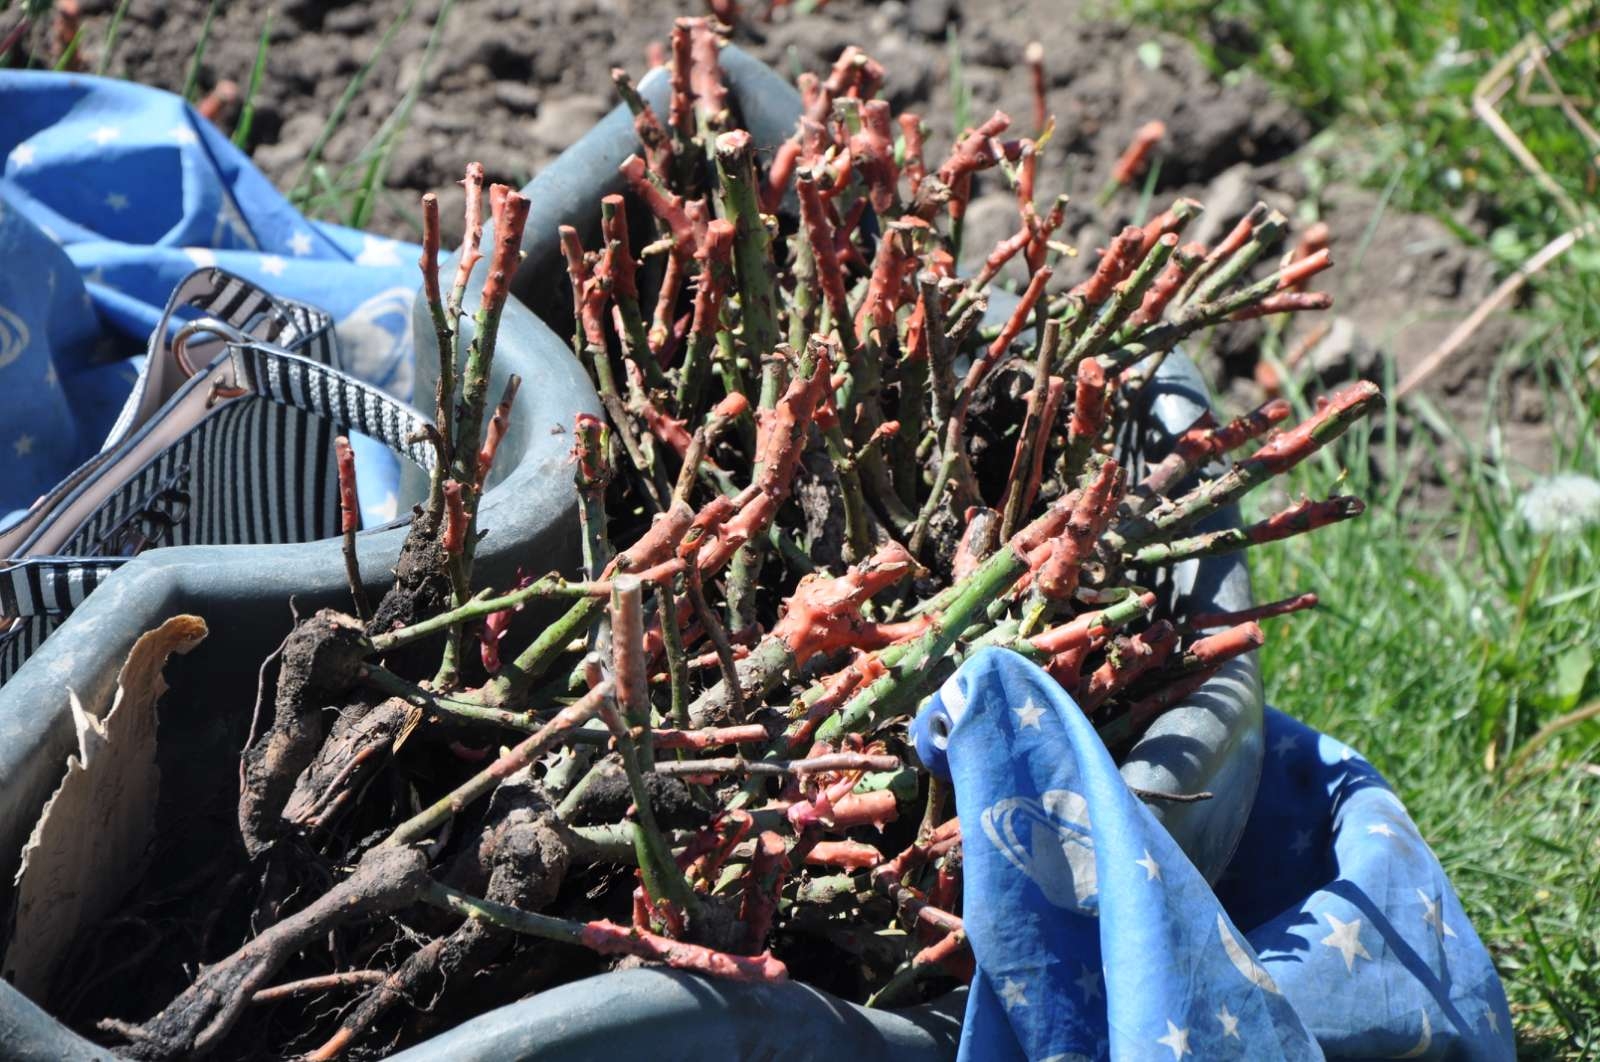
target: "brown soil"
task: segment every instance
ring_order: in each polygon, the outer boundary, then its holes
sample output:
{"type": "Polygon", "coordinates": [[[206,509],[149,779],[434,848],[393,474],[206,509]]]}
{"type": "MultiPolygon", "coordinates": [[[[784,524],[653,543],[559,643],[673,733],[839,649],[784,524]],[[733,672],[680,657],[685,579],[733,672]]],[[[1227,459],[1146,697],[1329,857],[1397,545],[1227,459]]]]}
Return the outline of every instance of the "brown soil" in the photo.
{"type": "MultiPolygon", "coordinates": [[[[1168,126],[1156,191],[1160,201],[1189,193],[1209,207],[1194,236],[1218,235],[1259,198],[1288,210],[1298,226],[1318,218],[1329,222],[1338,267],[1325,282],[1339,297],[1326,337],[1309,349],[1306,365],[1331,380],[1358,373],[1382,380],[1381,352],[1391,353],[1402,377],[1494,286],[1493,264],[1432,218],[1386,211],[1373,227],[1380,198],[1364,189],[1335,185],[1306,200],[1309,123],[1248,74],[1219,81],[1184,42],[1142,28],[1088,19],[1071,0],[885,0],[837,0],[811,15],[782,10],[775,22],[747,18],[734,40],[785,71],[824,69],[847,43],[862,43],[888,70],[887,94],[897,109],[917,109],[934,129],[929,155],[937,156],[949,142],[954,118],[947,33],[955,31],[974,122],[1002,106],[1028,134],[1033,110],[1022,52],[1030,38],[1042,42],[1057,130],[1047,149],[1040,194],[1071,193],[1067,240],[1089,253],[1137,210],[1139,194],[1126,190],[1103,212],[1091,207],[1113,162],[1140,123],[1160,117],[1168,126]]],[[[456,0],[404,136],[390,158],[383,198],[367,225],[391,235],[415,237],[415,195],[453,187],[466,160],[480,159],[495,179],[525,182],[614,104],[607,71],[616,64],[642,74],[649,42],[663,40],[674,15],[701,12],[688,0],[542,0],[456,0]]],[[[286,0],[279,4],[251,134],[253,158],[279,186],[292,185],[341,95],[396,17],[395,37],[322,151],[330,172],[357,159],[417,77],[440,2],[392,0],[368,3],[286,0]]],[[[168,0],[129,6],[110,72],[168,88],[181,88],[209,0],[168,0]]],[[[1493,366],[1516,332],[1503,318],[1480,330],[1430,383],[1430,396],[1468,436],[1481,435],[1493,366]]],[[[221,4],[217,11],[200,78],[204,90],[224,78],[247,82],[265,16],[259,5],[221,4]]],[[[1493,411],[1513,460],[1537,465],[1546,447],[1537,387],[1512,376],[1493,411]]],[[[1236,328],[1221,350],[1219,384],[1241,405],[1260,398],[1252,379],[1263,327],[1236,328]]],[[[973,203],[966,242],[969,257],[1016,228],[1013,202],[992,174],[973,203]]],[[[115,0],[82,0],[91,41],[97,41],[115,0]]],[[[1283,338],[1286,351],[1301,343],[1312,324],[1283,338]]],[[[460,216],[447,197],[443,217],[460,216]]],[[[1084,268],[1068,264],[1063,280],[1084,268]]]]}

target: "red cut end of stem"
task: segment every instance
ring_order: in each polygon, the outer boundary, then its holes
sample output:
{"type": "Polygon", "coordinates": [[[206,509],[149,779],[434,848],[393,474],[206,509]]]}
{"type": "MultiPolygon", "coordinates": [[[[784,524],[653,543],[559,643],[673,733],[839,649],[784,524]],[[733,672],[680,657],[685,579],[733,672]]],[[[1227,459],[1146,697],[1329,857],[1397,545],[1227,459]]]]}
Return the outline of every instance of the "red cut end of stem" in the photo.
{"type": "Polygon", "coordinates": [[[1130,275],[1140,260],[1139,252],[1143,244],[1143,230],[1136,226],[1128,226],[1113,238],[1103,253],[1092,276],[1073,288],[1069,294],[1091,307],[1098,306],[1110,297],[1116,285],[1130,275]]]}
{"type": "Polygon", "coordinates": [[[608,921],[593,921],[584,924],[579,936],[579,943],[601,954],[634,956],[662,962],[674,968],[740,981],[759,983],[774,983],[786,981],[788,977],[786,966],[767,950],[756,956],[735,955],[698,945],[677,941],[640,929],[621,926],[608,921]]]}
{"type": "Polygon", "coordinates": [[[618,571],[636,571],[653,567],[672,558],[678,545],[685,538],[695,515],[685,503],[674,503],[666,512],[657,516],[649,528],[635,544],[612,560],[603,573],[603,577],[608,579],[618,571]]]}
{"type": "Polygon", "coordinates": [[[1245,529],[1250,541],[1257,544],[1279,540],[1361,515],[1366,506],[1360,499],[1349,496],[1336,496],[1322,501],[1304,500],[1245,529]]]}
{"type": "Polygon", "coordinates": [[[735,726],[694,730],[658,729],[653,732],[654,748],[666,750],[686,749],[691,750],[703,750],[731,745],[758,743],[768,741],[769,735],[765,727],[759,724],[747,724],[735,726]]]}
{"type": "Polygon", "coordinates": [[[1325,222],[1317,221],[1305,231],[1290,257],[1290,263],[1298,263],[1312,257],[1328,248],[1332,231],[1325,222]]]}
{"type": "Polygon", "coordinates": [[[838,322],[848,320],[848,299],[842,270],[837,254],[833,230],[814,179],[810,174],[804,174],[795,183],[800,208],[801,222],[814,253],[817,275],[830,311],[838,322]]]}
{"type": "MultiPolygon", "coordinates": [[[[1087,647],[1094,639],[1105,635],[1108,629],[1103,624],[1104,610],[1083,614],[1067,623],[1043,632],[1031,638],[1030,643],[1034,648],[1052,655],[1074,649],[1087,647]]],[[[1155,607],[1156,595],[1151,592],[1145,592],[1140,599],[1147,612],[1155,607]]]]}
{"type": "Polygon", "coordinates": [[[1288,470],[1320,448],[1325,425],[1359,412],[1381,400],[1381,390],[1371,381],[1357,381],[1327,397],[1327,405],[1320,405],[1315,414],[1300,424],[1267,441],[1247,461],[1263,466],[1270,474],[1276,475],[1288,470]]]}
{"type": "Polygon", "coordinates": [[[1191,217],[1200,212],[1202,205],[1196,199],[1184,198],[1172,208],[1165,210],[1148,221],[1143,227],[1142,245],[1141,249],[1143,253],[1148,253],[1160,238],[1170,235],[1175,236],[1184,223],[1184,215],[1191,217]]]}
{"type": "Polygon", "coordinates": [[[467,526],[467,519],[462,498],[462,486],[458,481],[451,479],[444,484],[443,490],[446,506],[446,522],[442,545],[443,549],[449,554],[454,555],[461,553],[464,545],[467,526]]]}
{"type": "Polygon", "coordinates": [[[684,140],[692,137],[695,131],[692,110],[692,96],[691,81],[693,60],[692,53],[692,19],[680,18],[675,22],[670,35],[671,48],[669,72],[669,124],[684,140]]]}
{"type": "Polygon", "coordinates": [[[1077,373],[1074,405],[1069,428],[1072,439],[1093,439],[1099,436],[1105,425],[1105,403],[1107,395],[1104,370],[1096,358],[1087,358],[1079,364],[1077,373]]]}
{"type": "Polygon", "coordinates": [[[419,260],[419,267],[422,274],[425,297],[430,304],[440,303],[442,299],[439,274],[440,229],[438,197],[430,191],[421,197],[423,231],[422,250],[419,260]]]}
{"type": "Polygon", "coordinates": [[[604,197],[603,202],[612,208],[610,217],[602,216],[603,238],[605,243],[604,272],[610,278],[614,295],[625,298],[637,299],[638,295],[636,276],[637,264],[631,252],[627,221],[625,198],[618,193],[604,197]]]}
{"type": "Polygon", "coordinates": [[[355,532],[360,527],[360,511],[357,490],[354,454],[348,438],[342,435],[335,438],[336,462],[341,512],[341,533],[348,534],[355,532]]]}
{"type": "Polygon", "coordinates": [[[803,578],[785,604],[784,614],[774,626],[771,635],[787,645],[799,667],[816,655],[854,644],[865,623],[861,613],[862,605],[882,590],[900,581],[916,569],[915,560],[899,543],[891,543],[840,577],[832,578],[810,575],[803,578]]]}
{"type": "Polygon", "coordinates": [[[1211,667],[1259,648],[1264,642],[1264,631],[1255,621],[1247,621],[1219,633],[1196,641],[1188,648],[1187,653],[1197,663],[1206,667],[1211,667]]]}
{"type": "Polygon", "coordinates": [[[653,214],[667,226],[673,241],[673,251],[675,255],[687,256],[693,253],[697,244],[697,228],[688,213],[682,198],[665,190],[649,179],[644,160],[632,154],[620,165],[619,170],[628,182],[631,190],[642,199],[653,214]]]}
{"type": "Polygon", "coordinates": [[[1331,255],[1328,249],[1324,248],[1291,263],[1279,272],[1278,284],[1279,290],[1294,291],[1300,290],[1311,277],[1329,268],[1332,264],[1331,255]]]}
{"type": "Polygon", "coordinates": [[[691,44],[692,60],[690,72],[692,90],[697,100],[701,116],[708,124],[721,120],[727,109],[727,89],[719,62],[720,39],[704,18],[694,19],[691,29],[691,44]]]}
{"type": "Polygon", "coordinates": [[[1030,41],[1024,49],[1024,58],[1030,70],[1030,85],[1033,97],[1034,125],[1036,130],[1044,129],[1048,121],[1048,110],[1044,64],[1044,49],[1039,41],[1030,41]]]}
{"type": "Polygon", "coordinates": [[[1234,612],[1206,613],[1197,614],[1188,618],[1188,625],[1197,630],[1228,626],[1280,616],[1317,607],[1319,600],[1318,595],[1312,591],[1249,609],[1234,612]]]}
{"type": "Polygon", "coordinates": [[[852,793],[834,802],[832,816],[834,828],[842,830],[862,826],[871,826],[880,830],[898,818],[898,803],[892,791],[884,789],[865,793],[852,793]]]}
{"type": "Polygon", "coordinates": [[[1037,585],[1041,593],[1054,600],[1064,600],[1076,592],[1081,572],[1081,567],[1092,555],[1095,543],[1106,530],[1121,500],[1124,473],[1117,462],[1108,460],[1102,464],[1094,479],[1083,492],[1069,518],[1062,536],[1049,544],[1049,550],[1038,570],[1037,585]]]}
{"type": "Polygon", "coordinates": [[[477,491],[481,493],[491,470],[499,447],[509,427],[509,418],[521,381],[520,376],[512,374],[508,379],[501,399],[492,416],[486,432],[485,440],[478,457],[477,491]]]}
{"type": "Polygon", "coordinates": [[[1204,247],[1198,244],[1189,244],[1179,250],[1158,275],[1144,295],[1140,306],[1130,317],[1130,327],[1141,328],[1160,320],[1166,308],[1190,274],[1195,265],[1204,255],[1204,247]]]}
{"type": "Polygon", "coordinates": [[[1244,320],[1282,313],[1326,310],[1334,305],[1334,297],[1331,293],[1321,292],[1281,291],[1268,296],[1252,306],[1245,307],[1232,315],[1231,320],[1244,320]]]}
{"type": "Polygon", "coordinates": [[[806,864],[854,870],[871,868],[883,862],[884,858],[881,852],[872,845],[848,840],[844,841],[822,841],[817,843],[806,856],[806,864]]]}
{"type": "Polygon", "coordinates": [[[1153,151],[1166,135],[1166,128],[1163,122],[1156,120],[1145,123],[1137,130],[1129,146],[1113,167],[1111,180],[1120,185],[1128,184],[1143,172],[1153,151]]]}
{"type": "Polygon", "coordinates": [[[1168,621],[1162,620],[1151,625],[1149,629],[1131,638],[1118,640],[1105,663],[1090,676],[1079,698],[1080,707],[1085,711],[1092,711],[1121,689],[1125,689],[1140,677],[1165,663],[1177,643],[1177,632],[1168,621]]]}
{"type": "Polygon", "coordinates": [[[914,198],[926,174],[926,167],[924,159],[924,138],[922,121],[919,115],[907,111],[898,116],[897,121],[901,129],[904,146],[904,159],[902,170],[908,180],[910,193],[914,198]]]}
{"type": "Polygon", "coordinates": [[[1051,277],[1053,271],[1046,266],[1034,274],[1013,312],[989,347],[984,363],[985,371],[1001,357],[1026,325],[1044,291],[1045,286],[1051,277]]]}
{"type": "Polygon", "coordinates": [[[1253,234],[1255,227],[1265,221],[1270,211],[1264,204],[1258,203],[1241,219],[1223,240],[1206,256],[1206,262],[1213,263],[1220,262],[1235,253],[1247,243],[1253,234]]]}
{"type": "Polygon", "coordinates": [[[953,148],[950,155],[937,172],[939,179],[954,192],[961,181],[979,170],[995,166],[998,160],[993,148],[994,138],[1010,127],[1011,119],[1003,112],[998,110],[976,129],[966,132],[953,148]]]}
{"type": "Polygon", "coordinates": [[[520,263],[522,238],[530,207],[530,201],[518,192],[504,185],[495,185],[491,190],[494,226],[494,245],[482,292],[482,305],[492,313],[498,313],[509,295],[510,284],[520,263]]]}
{"type": "Polygon", "coordinates": [[[458,258],[458,268],[455,284],[455,289],[464,290],[473,269],[482,256],[479,251],[482,237],[482,196],[485,177],[484,168],[481,163],[473,162],[467,166],[464,178],[460,183],[463,187],[465,199],[464,213],[465,225],[462,242],[458,258]]]}

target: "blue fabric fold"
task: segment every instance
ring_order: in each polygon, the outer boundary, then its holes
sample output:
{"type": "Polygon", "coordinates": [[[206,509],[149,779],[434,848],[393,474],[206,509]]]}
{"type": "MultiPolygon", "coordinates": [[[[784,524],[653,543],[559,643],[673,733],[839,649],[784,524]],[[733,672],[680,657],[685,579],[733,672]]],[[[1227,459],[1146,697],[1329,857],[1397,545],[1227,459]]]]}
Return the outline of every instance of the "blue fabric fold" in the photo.
{"type": "Polygon", "coordinates": [[[977,964],[961,1044],[962,1060],[1194,1059],[1443,1058],[1497,1060],[1515,1057],[1503,986],[1441,868],[1392,789],[1354,750],[1274,710],[1266,714],[1267,751],[1260,788],[1237,853],[1213,889],[1124,781],[1084,713],[1050,675],[1016,653],[989,648],[966,662],[930,702],[913,725],[919,753],[930,770],[953,780],[963,839],[963,918],[977,964]]]}
{"type": "MultiPolygon", "coordinates": [[[[345,370],[406,400],[413,384],[409,309],[418,283],[416,246],[305,219],[231,142],[176,95],[141,85],[85,75],[0,71],[0,393],[0,453],[12,472],[0,480],[0,516],[31,503],[99,449],[138,370],[145,345],[175,284],[194,269],[215,264],[281,296],[314,304],[334,316],[345,370]]],[[[394,518],[398,468],[393,456],[378,443],[357,439],[364,516],[369,525],[394,518]]]]}

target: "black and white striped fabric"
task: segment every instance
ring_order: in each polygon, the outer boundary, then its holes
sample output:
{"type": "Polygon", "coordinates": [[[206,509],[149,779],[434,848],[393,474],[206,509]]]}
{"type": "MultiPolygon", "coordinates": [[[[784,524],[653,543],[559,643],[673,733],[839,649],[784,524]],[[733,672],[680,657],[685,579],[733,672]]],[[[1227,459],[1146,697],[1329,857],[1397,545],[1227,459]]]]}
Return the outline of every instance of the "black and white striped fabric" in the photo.
{"type": "Polygon", "coordinates": [[[424,437],[432,422],[412,408],[339,370],[331,319],[311,306],[276,299],[237,277],[212,268],[192,275],[180,283],[151,342],[151,359],[174,356],[168,346],[168,322],[189,309],[236,332],[211,364],[188,380],[152,417],[138,418],[151,373],[142,373],[102,452],[40,504],[66,507],[85,490],[105,490],[95,469],[109,468],[160,425],[163,416],[212,380],[225,360],[240,394],[210,402],[202,419],[110,492],[50,556],[32,556],[28,546],[50,526],[48,518],[30,534],[19,558],[0,560],[0,685],[90,592],[131,556],[155,546],[202,544],[275,544],[311,541],[338,533],[339,509],[332,440],[339,433],[356,432],[382,442],[428,471],[436,456],[424,437]]]}

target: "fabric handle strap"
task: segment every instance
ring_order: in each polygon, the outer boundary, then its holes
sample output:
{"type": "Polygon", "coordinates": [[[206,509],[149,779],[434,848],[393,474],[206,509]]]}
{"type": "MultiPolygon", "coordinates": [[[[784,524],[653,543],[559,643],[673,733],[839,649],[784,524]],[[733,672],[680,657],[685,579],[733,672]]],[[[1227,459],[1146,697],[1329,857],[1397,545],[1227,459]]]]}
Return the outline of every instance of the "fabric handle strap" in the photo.
{"type": "Polygon", "coordinates": [[[15,563],[0,572],[0,616],[15,617],[68,612],[82,603],[91,592],[127,559],[120,558],[33,557],[15,563]]]}
{"type": "MultiPolygon", "coordinates": [[[[431,473],[438,455],[428,439],[433,423],[417,410],[378,389],[318,361],[257,341],[228,343],[224,355],[230,362],[236,383],[250,394],[307,412],[377,440],[431,473]]],[[[28,617],[71,612],[105,577],[130,558],[46,556],[22,559],[0,570],[0,617],[28,617]]]]}
{"type": "Polygon", "coordinates": [[[429,473],[436,464],[436,450],[427,438],[433,429],[433,422],[407,403],[398,401],[377,388],[312,359],[261,343],[234,343],[227,348],[239,385],[258,395],[290,407],[300,409],[382,442],[429,473]]]}

